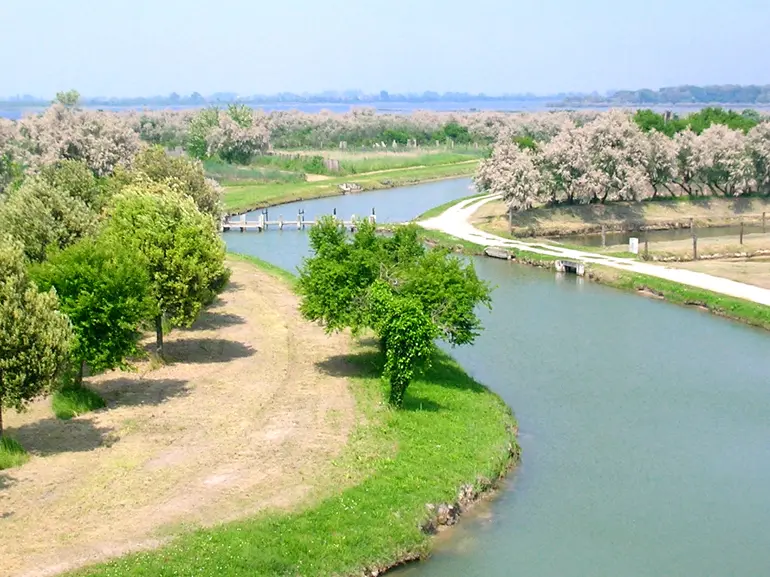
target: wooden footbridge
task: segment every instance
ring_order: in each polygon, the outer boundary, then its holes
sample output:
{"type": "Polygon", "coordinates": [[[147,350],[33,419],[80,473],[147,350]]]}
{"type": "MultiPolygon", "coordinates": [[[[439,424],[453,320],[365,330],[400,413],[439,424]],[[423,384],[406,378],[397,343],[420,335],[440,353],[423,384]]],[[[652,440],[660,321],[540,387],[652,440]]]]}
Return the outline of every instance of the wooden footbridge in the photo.
{"type": "MultiPolygon", "coordinates": [[[[222,230],[226,232],[237,230],[241,232],[251,231],[262,232],[267,230],[271,227],[282,231],[285,227],[297,230],[303,230],[307,227],[317,224],[318,220],[305,220],[304,210],[299,211],[295,220],[285,220],[282,214],[277,220],[270,220],[267,208],[266,209],[260,212],[258,220],[247,220],[246,214],[234,216],[226,216],[222,221],[222,230]]],[[[374,224],[376,220],[374,207],[370,215],[363,217],[359,217],[352,215],[349,220],[342,220],[337,218],[336,208],[332,215],[341,224],[352,231],[355,230],[357,223],[367,220],[374,224]]]]}

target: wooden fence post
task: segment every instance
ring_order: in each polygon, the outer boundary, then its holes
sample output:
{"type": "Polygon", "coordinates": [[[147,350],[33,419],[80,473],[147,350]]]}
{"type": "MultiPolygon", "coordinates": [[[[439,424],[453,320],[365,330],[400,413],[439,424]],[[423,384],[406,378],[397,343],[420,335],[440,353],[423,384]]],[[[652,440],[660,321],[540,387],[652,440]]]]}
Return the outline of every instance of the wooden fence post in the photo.
{"type": "Polygon", "coordinates": [[[512,207],[509,207],[508,211],[509,229],[509,233],[512,237],[513,223],[513,211],[512,207]]]}
{"type": "Polygon", "coordinates": [[[766,212],[763,212],[762,215],[762,225],[763,233],[767,232],[766,231],[766,212]]]}
{"type": "Polygon", "coordinates": [[[693,260],[697,260],[697,236],[694,229],[694,223],[693,218],[690,218],[690,226],[692,238],[693,246],[693,260]]]}
{"type": "Polygon", "coordinates": [[[742,219],[740,222],[740,245],[743,245],[744,229],[744,222],[742,219]]]}
{"type": "Polygon", "coordinates": [[[602,248],[606,248],[606,225],[603,223],[601,226],[602,246],[602,248]]]}
{"type": "Polygon", "coordinates": [[[648,260],[649,258],[649,243],[647,239],[645,239],[644,258],[644,260],[648,260]]]}

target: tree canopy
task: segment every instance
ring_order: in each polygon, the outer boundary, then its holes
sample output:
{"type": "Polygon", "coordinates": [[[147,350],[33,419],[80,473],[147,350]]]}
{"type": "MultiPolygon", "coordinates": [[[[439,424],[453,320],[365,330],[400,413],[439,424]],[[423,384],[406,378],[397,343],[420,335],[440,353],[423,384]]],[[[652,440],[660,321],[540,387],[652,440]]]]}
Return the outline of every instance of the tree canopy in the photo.
{"type": "Polygon", "coordinates": [[[31,272],[41,290],[56,289],[61,309],[69,318],[73,326],[75,337],[71,355],[78,372],[78,385],[82,381],[83,365],[87,365],[94,372],[127,367],[126,358],[139,352],[137,345],[140,336],[139,327],[141,322],[149,317],[148,289],[149,277],[142,255],[137,251],[106,236],[84,239],[62,251],[57,251],[50,255],[46,262],[33,268],[31,272]]]}
{"type": "Polygon", "coordinates": [[[158,352],[162,355],[163,319],[173,326],[189,326],[197,317],[203,306],[211,302],[216,294],[224,285],[228,277],[224,264],[225,249],[212,219],[199,211],[192,198],[159,183],[141,183],[127,186],[114,198],[106,233],[125,245],[135,248],[144,256],[150,283],[151,316],[155,319],[158,352]]]}
{"type": "Polygon", "coordinates": [[[308,319],[322,322],[328,332],[350,328],[356,333],[370,328],[378,337],[385,357],[384,374],[390,381],[391,389],[390,401],[396,406],[402,405],[405,390],[415,374],[429,362],[436,337],[454,345],[471,344],[482,328],[475,311],[477,304],[490,305],[490,287],[477,277],[473,265],[451,255],[443,249],[426,249],[419,240],[416,225],[398,227],[390,237],[378,235],[373,224],[363,220],[354,235],[349,236],[337,221],[328,216],[310,230],[310,242],[313,256],[305,260],[300,270],[298,289],[302,297],[301,312],[308,319]]]}
{"type": "Polygon", "coordinates": [[[52,389],[56,385],[58,375],[67,357],[72,336],[71,325],[66,316],[57,310],[58,302],[55,292],[39,292],[34,283],[28,278],[22,245],[7,235],[0,235],[0,436],[2,436],[2,408],[23,410],[30,401],[52,389]]]}

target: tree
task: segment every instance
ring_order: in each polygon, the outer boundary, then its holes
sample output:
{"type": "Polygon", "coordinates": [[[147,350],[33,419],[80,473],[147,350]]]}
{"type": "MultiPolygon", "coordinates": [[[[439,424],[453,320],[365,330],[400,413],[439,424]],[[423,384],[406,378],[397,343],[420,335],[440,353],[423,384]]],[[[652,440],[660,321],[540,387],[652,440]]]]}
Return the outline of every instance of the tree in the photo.
{"type": "Polygon", "coordinates": [[[0,438],[3,433],[2,408],[13,408],[21,412],[29,402],[52,389],[67,357],[72,334],[70,324],[66,316],[57,310],[58,301],[54,291],[40,293],[27,276],[22,246],[8,235],[1,235],[0,240],[0,438]]]}
{"type": "Polygon", "coordinates": [[[544,185],[539,168],[536,164],[537,158],[537,152],[527,148],[523,148],[514,142],[502,142],[495,147],[490,158],[482,161],[476,175],[475,182],[478,188],[489,192],[502,195],[509,208],[516,211],[529,209],[542,198],[541,190],[544,185]]]}
{"type": "Polygon", "coordinates": [[[757,184],[757,190],[765,194],[770,194],[770,122],[763,122],[749,132],[747,138],[747,142],[749,158],[753,165],[753,169],[757,184]]]}
{"type": "Polygon", "coordinates": [[[73,89],[73,90],[58,92],[55,97],[55,101],[65,106],[69,107],[73,107],[77,105],[80,99],[80,95],[79,92],[73,89]]]}
{"type": "Polygon", "coordinates": [[[218,220],[222,217],[222,189],[216,182],[206,178],[202,164],[184,157],[171,157],[161,146],[154,146],[144,150],[136,156],[133,167],[136,172],[144,174],[156,183],[163,184],[176,191],[188,195],[194,200],[200,211],[218,220]]]}
{"type": "Polygon", "coordinates": [[[359,223],[356,233],[350,238],[336,220],[330,217],[321,220],[309,233],[313,256],[305,260],[300,270],[298,289],[302,298],[300,309],[306,319],[322,322],[328,332],[351,328],[355,334],[366,329],[373,330],[378,337],[384,357],[384,376],[389,379],[391,387],[390,400],[395,406],[402,406],[405,391],[415,374],[429,363],[436,337],[455,346],[473,342],[481,327],[475,311],[478,304],[490,305],[489,286],[477,278],[472,264],[463,262],[441,249],[426,250],[420,242],[415,225],[398,227],[390,238],[377,235],[374,225],[366,221],[359,223]]]}
{"type": "Polygon", "coordinates": [[[108,200],[103,179],[98,179],[83,161],[65,159],[43,167],[40,172],[41,179],[56,189],[67,194],[72,197],[81,201],[95,212],[100,212],[108,200]]]}
{"type": "Polygon", "coordinates": [[[114,235],[117,241],[134,248],[144,255],[150,282],[151,315],[155,322],[158,355],[163,356],[163,319],[173,326],[190,326],[205,305],[210,303],[229,278],[224,265],[225,247],[211,218],[200,212],[191,198],[160,184],[148,182],[128,185],[114,200],[107,226],[107,235],[114,235]]]}
{"type": "Polygon", "coordinates": [[[751,191],[755,185],[752,161],[746,149],[746,135],[740,130],[734,130],[720,124],[713,124],[696,137],[693,148],[694,158],[700,180],[704,183],[714,192],[718,191],[727,196],[737,196],[751,191]]]}
{"type": "Polygon", "coordinates": [[[52,186],[40,178],[29,178],[17,189],[12,191],[5,202],[0,205],[0,231],[9,233],[22,243],[26,257],[33,262],[44,261],[49,248],[65,248],[79,239],[94,233],[98,223],[98,215],[86,205],[84,201],[52,186]]]}
{"type": "Polygon", "coordinates": [[[109,237],[103,236],[96,239],[84,239],[62,251],[53,252],[46,262],[33,268],[31,272],[41,290],[56,289],[61,309],[69,318],[74,328],[74,339],[71,356],[77,369],[77,385],[82,384],[83,370],[86,365],[94,372],[127,367],[127,358],[140,352],[137,346],[141,334],[138,329],[141,322],[149,317],[149,275],[141,254],[109,237]]]}

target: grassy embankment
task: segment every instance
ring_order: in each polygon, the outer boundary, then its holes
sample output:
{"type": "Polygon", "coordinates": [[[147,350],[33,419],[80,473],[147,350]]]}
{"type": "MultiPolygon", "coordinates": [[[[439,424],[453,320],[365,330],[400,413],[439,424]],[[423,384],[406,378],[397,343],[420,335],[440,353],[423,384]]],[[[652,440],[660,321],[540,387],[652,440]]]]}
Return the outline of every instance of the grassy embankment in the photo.
{"type": "MultiPolygon", "coordinates": [[[[476,492],[488,489],[509,469],[518,455],[515,420],[501,399],[465,374],[459,366],[443,353],[437,353],[431,368],[408,388],[404,409],[396,412],[384,405],[385,386],[380,378],[382,361],[376,347],[361,341],[352,355],[335,369],[348,375],[360,410],[366,415],[366,423],[353,433],[347,451],[334,463],[342,476],[361,480],[357,484],[307,509],[288,513],[271,513],[186,534],[157,550],[134,554],[81,571],[78,575],[101,576],[164,576],[198,574],[223,576],[292,575],[315,576],[373,574],[402,561],[425,556],[430,549],[430,536],[420,528],[431,516],[427,504],[455,503],[460,487],[470,483],[476,492]]],[[[289,282],[290,274],[249,257],[240,257],[289,282]]]]}
{"type": "MultiPolygon", "coordinates": [[[[770,220],[770,197],[744,197],[733,199],[711,197],[679,198],[633,203],[625,202],[585,205],[566,205],[549,208],[536,208],[514,214],[512,233],[518,237],[559,236],[600,233],[603,224],[607,231],[654,230],[688,227],[692,217],[696,228],[736,225],[742,220],[747,224],[761,224],[763,211],[770,220]]],[[[509,219],[503,200],[497,200],[482,206],[474,216],[474,224],[481,229],[497,234],[509,231],[509,219]]]]}
{"type": "Polygon", "coordinates": [[[315,181],[293,181],[256,183],[248,181],[231,181],[223,180],[225,187],[224,203],[226,211],[232,214],[288,202],[340,195],[339,185],[346,183],[354,183],[361,186],[363,190],[371,190],[396,187],[443,179],[470,176],[475,172],[478,162],[474,160],[426,166],[415,166],[361,174],[354,176],[338,176],[315,181]]]}
{"type": "MultiPolygon", "coordinates": [[[[677,304],[700,307],[718,315],[759,327],[770,330],[770,307],[748,301],[693,287],[647,275],[620,270],[600,265],[591,264],[586,266],[586,275],[590,279],[619,289],[652,295],[677,304]]],[[[438,231],[423,230],[421,234],[429,243],[473,255],[483,254],[484,246],[459,239],[438,231]]],[[[509,249],[515,260],[521,263],[550,268],[558,258],[518,249],[509,249]]],[[[592,250],[584,247],[574,247],[579,249],[592,250]]],[[[507,232],[500,236],[508,236],[507,232]]]]}

